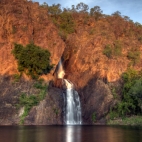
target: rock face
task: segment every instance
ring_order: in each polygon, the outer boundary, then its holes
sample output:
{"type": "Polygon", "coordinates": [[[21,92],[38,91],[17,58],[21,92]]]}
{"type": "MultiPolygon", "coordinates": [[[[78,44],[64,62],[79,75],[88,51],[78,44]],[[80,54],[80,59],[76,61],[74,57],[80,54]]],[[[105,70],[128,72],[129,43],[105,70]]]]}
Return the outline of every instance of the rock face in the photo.
{"type": "MultiPolygon", "coordinates": [[[[35,89],[32,89],[33,85],[32,81],[27,81],[23,79],[18,83],[14,81],[12,75],[17,73],[17,64],[11,52],[14,46],[14,43],[18,43],[24,45],[35,42],[34,44],[49,50],[51,54],[51,64],[57,65],[63,52],[65,47],[64,43],[58,34],[57,28],[54,25],[49,18],[48,15],[47,9],[42,9],[37,2],[35,2],[24,0],[1,0],[0,3],[0,63],[0,76],[1,74],[0,83],[0,103],[1,101],[0,110],[0,125],[10,125],[19,124],[20,120],[20,116],[23,112],[23,108],[17,109],[15,104],[18,104],[18,99],[22,92],[26,92],[28,94],[35,93],[35,89]]],[[[62,124],[62,101],[61,90],[57,88],[50,88],[46,96],[46,99],[41,102],[38,106],[33,108],[30,112],[29,116],[25,120],[25,124],[28,125],[32,124],[33,125],[37,125],[58,124],[62,124]]],[[[48,82],[52,77],[55,67],[49,75],[42,76],[48,82]]]]}
{"type": "MultiPolygon", "coordinates": [[[[133,50],[133,48],[141,54],[141,44],[136,37],[132,36],[127,33],[123,32],[126,28],[128,33],[131,27],[134,29],[134,25],[126,21],[119,17],[115,19],[112,17],[96,21],[90,18],[84,25],[84,19],[79,15],[76,19],[76,33],[72,34],[73,35],[68,36],[66,43],[66,48],[63,55],[64,61],[64,66],[66,73],[65,77],[73,82],[78,92],[79,92],[82,103],[83,117],[84,123],[93,123],[91,119],[92,119],[93,112],[98,120],[104,116],[110,109],[114,102],[114,99],[110,90],[109,83],[116,83],[118,82],[120,86],[122,84],[120,83],[122,73],[126,71],[131,65],[131,60],[129,60],[127,55],[129,51],[133,50]],[[107,45],[111,46],[112,52],[112,57],[108,57],[103,53],[107,45]],[[119,21],[124,27],[120,27],[115,21],[119,21]],[[118,26],[118,30],[116,27],[113,26],[118,26]],[[124,34],[119,34],[122,32],[124,34]],[[121,51],[121,53],[118,52],[121,51]]],[[[142,61],[140,56],[139,62],[133,66],[134,69],[139,70],[141,69],[141,65],[142,61]]],[[[136,34],[134,30],[134,34],[136,34]]]]}
{"type": "Polygon", "coordinates": [[[63,105],[63,95],[62,90],[58,89],[59,88],[49,87],[48,94],[44,100],[40,102],[40,104],[32,109],[29,114],[27,118],[26,116],[25,123],[23,124],[32,125],[59,125],[63,124],[63,117],[62,115],[63,111],[62,113],[63,105]]]}
{"type": "MultiPolygon", "coordinates": [[[[10,75],[16,73],[17,69],[17,65],[15,60],[11,52],[15,43],[19,43],[23,45],[30,44],[28,43],[33,43],[41,47],[49,50],[51,54],[51,63],[55,65],[56,66],[59,61],[62,54],[65,46],[64,43],[59,36],[56,28],[48,17],[47,12],[48,11],[39,6],[38,2],[34,2],[23,0],[1,0],[0,3],[0,56],[0,75],[10,75]]],[[[53,69],[52,74],[54,71],[53,69]]]]}
{"type": "MultiPolygon", "coordinates": [[[[111,84],[121,86],[121,76],[130,66],[137,70],[141,70],[142,59],[141,55],[142,49],[142,29],[120,16],[110,16],[102,17],[96,21],[93,17],[89,17],[84,13],[73,13],[72,17],[75,26],[74,33],[68,35],[63,41],[59,35],[60,28],[58,29],[51,20],[52,15],[48,15],[47,9],[42,7],[36,2],[24,0],[1,0],[0,4],[0,75],[0,125],[12,125],[19,124],[21,116],[23,112],[23,108],[17,109],[16,105],[21,92],[25,92],[29,95],[37,92],[37,90],[33,88],[33,81],[22,79],[18,82],[15,82],[12,75],[17,73],[17,65],[16,61],[11,53],[15,43],[19,43],[25,45],[32,43],[49,50],[51,54],[51,64],[54,64],[54,68],[49,75],[42,76],[48,83],[53,80],[54,87],[50,86],[45,99],[31,109],[24,122],[25,125],[40,125],[63,124],[62,110],[63,104],[62,90],[65,86],[62,86],[62,79],[56,79],[53,75],[56,67],[61,58],[63,58],[64,69],[66,74],[65,78],[71,81],[80,95],[82,110],[83,123],[88,124],[94,124],[93,116],[99,121],[107,114],[109,110],[115,103],[115,101],[111,91],[111,84]],[[129,60],[128,55],[129,51],[139,53],[139,62],[135,64],[131,59],[136,59],[136,56],[132,56],[129,60]],[[109,57],[104,54],[105,49],[110,46],[112,51],[106,51],[114,55],[109,57]]],[[[59,22],[61,22],[59,18],[59,22]]]]}
{"type": "Polygon", "coordinates": [[[93,121],[99,120],[104,117],[108,112],[109,111],[111,106],[113,106],[114,102],[113,96],[108,85],[103,82],[104,81],[98,80],[92,79],[92,80],[88,82],[87,86],[85,87],[81,90],[79,90],[81,97],[82,111],[83,122],[86,124],[92,124],[93,121]],[[95,120],[93,120],[93,115],[95,116],[95,120]]]}
{"type": "MultiPolygon", "coordinates": [[[[19,101],[19,97],[23,92],[27,94],[28,95],[33,94],[37,94],[38,92],[38,90],[33,87],[35,82],[31,81],[25,81],[24,79],[20,79],[19,82],[13,82],[15,81],[11,78],[7,76],[3,77],[0,77],[0,103],[0,125],[16,125],[20,124],[20,117],[23,113],[24,111],[22,107],[18,108],[19,101]]],[[[46,96],[44,100],[40,102],[38,106],[34,106],[30,111],[28,116],[25,119],[24,124],[27,125],[44,125],[59,124],[63,124],[62,116],[63,100],[62,94],[62,90],[50,86],[47,91],[46,96]]]]}

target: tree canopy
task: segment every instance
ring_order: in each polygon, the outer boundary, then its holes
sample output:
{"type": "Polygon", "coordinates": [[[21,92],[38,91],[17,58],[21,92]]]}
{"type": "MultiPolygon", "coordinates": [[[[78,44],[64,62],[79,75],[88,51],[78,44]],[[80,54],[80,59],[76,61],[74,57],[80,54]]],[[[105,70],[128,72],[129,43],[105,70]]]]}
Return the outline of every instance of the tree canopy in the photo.
{"type": "Polygon", "coordinates": [[[76,5],[76,10],[80,12],[87,12],[89,8],[89,6],[81,2],[80,3],[76,5]]]}
{"type": "Polygon", "coordinates": [[[50,64],[50,52],[48,50],[42,49],[40,47],[33,44],[29,44],[24,47],[23,45],[19,44],[15,44],[14,47],[13,52],[12,50],[13,54],[17,60],[18,64],[18,69],[20,72],[24,72],[28,75],[30,75],[34,80],[34,78],[38,78],[39,76],[40,75],[49,73],[53,66],[53,65],[50,64]]]}
{"type": "Polygon", "coordinates": [[[100,8],[99,6],[94,6],[94,7],[90,9],[90,15],[95,17],[96,20],[98,20],[98,18],[102,16],[102,12],[103,12],[100,8]]]}

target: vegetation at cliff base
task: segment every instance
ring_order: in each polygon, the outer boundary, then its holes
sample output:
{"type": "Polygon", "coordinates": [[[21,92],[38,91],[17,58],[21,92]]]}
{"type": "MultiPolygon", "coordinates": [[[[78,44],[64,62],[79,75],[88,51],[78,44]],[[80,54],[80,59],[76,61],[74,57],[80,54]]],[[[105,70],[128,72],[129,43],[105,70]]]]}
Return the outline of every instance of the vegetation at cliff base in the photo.
{"type": "Polygon", "coordinates": [[[92,122],[95,123],[96,121],[96,113],[94,111],[92,114],[92,122]]]}
{"type": "Polygon", "coordinates": [[[122,78],[124,83],[123,84],[122,91],[122,95],[121,99],[113,109],[111,109],[109,114],[110,118],[110,119],[114,119],[120,117],[125,118],[123,117],[134,115],[141,115],[142,113],[142,75],[141,71],[139,72],[133,69],[128,69],[124,74],[123,72],[122,78]]]}
{"type": "Polygon", "coordinates": [[[142,126],[142,116],[135,116],[134,114],[134,116],[122,118],[118,118],[114,120],[110,120],[106,123],[109,125],[135,125],[142,126]]]}
{"type": "Polygon", "coordinates": [[[45,98],[47,89],[47,85],[40,81],[37,81],[34,85],[33,87],[39,90],[39,93],[37,94],[33,94],[27,95],[26,93],[22,93],[19,98],[19,104],[16,105],[19,107],[24,107],[24,113],[21,115],[20,120],[20,124],[23,124],[26,116],[27,116],[32,107],[38,105],[40,101],[41,101],[45,98]]]}

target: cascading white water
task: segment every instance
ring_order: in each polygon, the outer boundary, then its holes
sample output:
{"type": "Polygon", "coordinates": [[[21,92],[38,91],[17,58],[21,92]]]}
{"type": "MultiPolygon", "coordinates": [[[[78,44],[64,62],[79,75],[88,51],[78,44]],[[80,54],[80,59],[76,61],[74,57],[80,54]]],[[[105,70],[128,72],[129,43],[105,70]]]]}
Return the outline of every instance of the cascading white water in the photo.
{"type": "Polygon", "coordinates": [[[63,79],[65,74],[62,63],[61,59],[58,64],[57,74],[57,78],[63,79]]]}
{"type": "Polygon", "coordinates": [[[58,69],[57,74],[58,78],[62,78],[64,83],[66,87],[66,90],[64,94],[64,120],[65,124],[70,125],[80,125],[82,121],[81,116],[81,110],[80,99],[78,94],[77,91],[74,90],[74,86],[72,82],[66,79],[63,79],[65,74],[62,64],[62,63],[61,59],[58,65],[58,69]]]}
{"type": "Polygon", "coordinates": [[[74,125],[81,124],[81,108],[79,96],[77,92],[78,91],[75,91],[72,83],[69,82],[71,81],[67,81],[69,80],[64,79],[65,84],[67,88],[65,94],[64,93],[65,107],[65,117],[64,115],[65,123],[68,125],[74,125]]]}

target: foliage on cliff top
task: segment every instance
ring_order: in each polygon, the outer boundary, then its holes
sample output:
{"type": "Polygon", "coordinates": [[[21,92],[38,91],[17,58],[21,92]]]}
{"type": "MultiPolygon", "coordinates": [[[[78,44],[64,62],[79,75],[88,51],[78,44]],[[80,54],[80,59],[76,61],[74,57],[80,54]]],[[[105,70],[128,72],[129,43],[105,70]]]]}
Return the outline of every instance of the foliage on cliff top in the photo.
{"type": "Polygon", "coordinates": [[[14,48],[12,52],[16,59],[17,59],[18,65],[18,69],[20,72],[24,72],[28,75],[29,75],[34,79],[39,77],[40,75],[49,73],[53,66],[53,65],[50,64],[50,52],[48,50],[42,49],[40,47],[33,44],[29,44],[24,47],[23,45],[19,44],[15,44],[14,48]]]}
{"type": "MultiPolygon", "coordinates": [[[[134,47],[138,49],[140,46],[142,42],[142,26],[139,22],[134,23],[128,16],[123,15],[118,11],[115,12],[110,15],[105,15],[99,6],[93,6],[93,7],[89,9],[89,6],[84,3],[81,2],[76,5],[72,5],[71,8],[65,8],[60,6],[62,5],[58,4],[54,4],[50,6],[46,3],[44,3],[40,6],[48,10],[48,14],[51,19],[56,26],[58,30],[59,34],[64,41],[67,41],[66,44],[67,48],[69,46],[68,44],[67,38],[69,34],[73,34],[78,37],[81,35],[87,35],[87,36],[89,40],[89,37],[91,42],[92,38],[100,37],[104,39],[103,40],[102,49],[105,48],[103,53],[109,58],[115,57],[119,57],[126,53],[125,57],[127,56],[130,61],[135,65],[138,60],[129,53],[124,52],[128,49],[130,50],[134,47]],[[87,34],[88,31],[88,36],[87,34]],[[120,42],[115,42],[118,41],[120,42]],[[106,46],[109,45],[111,46],[106,46]],[[131,59],[134,58],[136,59],[131,59]]],[[[72,44],[71,48],[76,47],[75,42],[72,42],[72,44]]]]}

